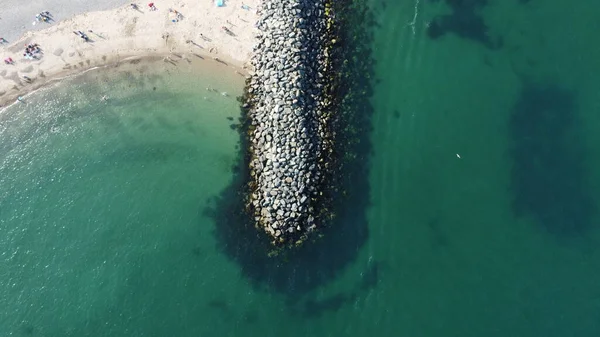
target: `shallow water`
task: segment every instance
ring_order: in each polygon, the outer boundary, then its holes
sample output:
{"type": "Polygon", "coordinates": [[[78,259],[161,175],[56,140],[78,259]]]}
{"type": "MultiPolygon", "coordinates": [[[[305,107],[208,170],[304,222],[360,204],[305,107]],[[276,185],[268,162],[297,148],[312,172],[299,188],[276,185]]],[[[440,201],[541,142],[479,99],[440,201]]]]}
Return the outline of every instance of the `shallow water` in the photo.
{"type": "Polygon", "coordinates": [[[2,114],[0,226],[2,233],[2,290],[1,335],[31,331],[44,336],[64,335],[83,336],[96,331],[97,335],[148,335],[147,330],[164,336],[171,322],[168,315],[182,315],[167,304],[157,305],[163,300],[193,311],[194,303],[210,301],[191,294],[189,289],[201,289],[205,296],[217,294],[228,274],[236,274],[218,254],[211,253],[214,244],[209,221],[203,217],[201,209],[209,197],[215,194],[228,183],[235,158],[237,134],[230,126],[240,114],[235,96],[240,93],[242,80],[231,68],[190,67],[182,66],[175,70],[159,70],[160,62],[146,65],[97,70],[29,96],[24,104],[14,106],[2,114]],[[220,92],[207,91],[206,87],[214,88],[220,92]],[[154,315],[168,314],[161,320],[154,315]]]}
{"type": "Polygon", "coordinates": [[[544,1],[386,1],[370,1],[378,23],[372,53],[377,62],[374,87],[369,186],[368,228],[363,232],[339,233],[340,241],[351,241],[348,252],[317,254],[315,268],[294,268],[282,260],[267,273],[257,264],[249,271],[227,257],[215,233],[215,220],[206,214],[207,204],[231,184],[231,166],[237,163],[237,133],[231,128],[240,114],[234,97],[241,93],[242,81],[231,68],[137,65],[93,72],[27,97],[27,105],[14,106],[0,116],[0,300],[0,335],[33,336],[596,336],[600,334],[600,263],[598,217],[599,152],[598,85],[600,50],[594,38],[598,8],[584,2],[568,4],[544,1]],[[209,86],[230,93],[230,98],[204,89],[209,86]]]}

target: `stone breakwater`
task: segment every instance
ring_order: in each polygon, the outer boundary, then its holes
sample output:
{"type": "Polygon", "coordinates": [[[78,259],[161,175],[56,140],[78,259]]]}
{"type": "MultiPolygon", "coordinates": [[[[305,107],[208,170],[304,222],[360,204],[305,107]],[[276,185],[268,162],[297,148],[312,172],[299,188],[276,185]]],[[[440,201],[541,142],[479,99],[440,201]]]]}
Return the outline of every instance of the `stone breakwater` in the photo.
{"type": "Polygon", "coordinates": [[[328,24],[329,10],[326,0],[264,0],[259,11],[257,44],[251,62],[254,69],[247,83],[245,107],[247,108],[250,181],[250,190],[246,205],[253,217],[255,226],[263,230],[280,243],[298,243],[319,226],[325,203],[320,187],[323,183],[330,147],[327,112],[326,86],[328,63],[328,24]]]}

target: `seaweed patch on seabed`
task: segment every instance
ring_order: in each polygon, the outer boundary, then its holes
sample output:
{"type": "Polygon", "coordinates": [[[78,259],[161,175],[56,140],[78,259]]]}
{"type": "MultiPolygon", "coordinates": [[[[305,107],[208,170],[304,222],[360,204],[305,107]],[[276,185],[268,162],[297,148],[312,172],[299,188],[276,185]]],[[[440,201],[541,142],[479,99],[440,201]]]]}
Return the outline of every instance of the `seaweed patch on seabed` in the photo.
{"type": "MultiPolygon", "coordinates": [[[[332,165],[328,174],[328,184],[322,192],[331,194],[333,216],[327,225],[320,228],[318,233],[295,249],[279,250],[277,254],[272,254],[274,247],[264,231],[256,228],[244,208],[250,179],[248,167],[250,160],[247,150],[249,126],[246,109],[242,108],[240,140],[240,162],[234,169],[233,182],[203,209],[203,213],[213,218],[215,222],[214,234],[219,249],[239,266],[243,275],[257,288],[284,294],[290,303],[297,303],[310,294],[310,291],[335,279],[357,256],[368,237],[367,219],[366,212],[370,201],[369,174],[371,151],[370,135],[373,110],[371,103],[374,62],[370,50],[373,37],[374,20],[364,1],[331,1],[336,17],[334,46],[332,52],[331,91],[334,103],[336,118],[331,125],[334,145],[332,165]]],[[[344,295],[336,295],[336,299],[352,297],[344,295]]]]}
{"type": "MultiPolygon", "coordinates": [[[[488,0],[443,0],[452,11],[452,14],[435,16],[432,21],[428,23],[427,32],[428,36],[432,39],[437,39],[449,33],[453,33],[462,38],[469,39],[482,44],[489,49],[500,49],[504,43],[500,37],[493,41],[489,34],[489,28],[481,15],[482,9],[488,4],[488,0]]],[[[432,2],[438,2],[441,0],[429,0],[432,2]]]]}
{"type": "Polygon", "coordinates": [[[574,93],[555,84],[540,85],[524,81],[522,92],[514,107],[510,123],[510,129],[512,141],[511,153],[513,161],[512,177],[513,209],[516,215],[530,215],[547,231],[559,237],[568,237],[584,234],[591,224],[594,210],[590,193],[587,188],[583,140],[581,139],[576,102],[574,93]]]}

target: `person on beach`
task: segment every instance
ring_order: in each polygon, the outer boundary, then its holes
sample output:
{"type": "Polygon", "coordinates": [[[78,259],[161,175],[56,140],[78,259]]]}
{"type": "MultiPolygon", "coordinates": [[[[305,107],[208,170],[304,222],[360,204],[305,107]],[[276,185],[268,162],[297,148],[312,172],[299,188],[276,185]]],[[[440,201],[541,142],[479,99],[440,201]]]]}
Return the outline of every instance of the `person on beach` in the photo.
{"type": "Polygon", "coordinates": [[[130,5],[132,9],[137,10],[138,10],[138,8],[137,4],[133,3],[130,4],[130,5]]]}
{"type": "Polygon", "coordinates": [[[94,34],[99,37],[103,39],[106,39],[104,36],[98,33],[91,30],[88,30],[88,32],[94,34]]]}
{"type": "Polygon", "coordinates": [[[1,37],[0,38],[0,43],[5,44],[3,43],[8,43],[8,42],[5,38],[1,37]]]}
{"type": "Polygon", "coordinates": [[[89,42],[90,40],[89,38],[84,32],[80,31],[75,32],[74,30],[74,34],[75,34],[81,37],[85,42],[89,42]]]}
{"type": "Polygon", "coordinates": [[[235,34],[230,30],[226,27],[224,26],[220,27],[229,35],[231,36],[235,36],[235,34]]]}
{"type": "Polygon", "coordinates": [[[25,81],[30,82],[32,82],[32,79],[27,76],[23,75],[23,79],[24,77],[25,81]]]}
{"type": "Polygon", "coordinates": [[[200,32],[200,36],[204,41],[211,42],[211,40],[207,37],[201,33],[200,32]]]}

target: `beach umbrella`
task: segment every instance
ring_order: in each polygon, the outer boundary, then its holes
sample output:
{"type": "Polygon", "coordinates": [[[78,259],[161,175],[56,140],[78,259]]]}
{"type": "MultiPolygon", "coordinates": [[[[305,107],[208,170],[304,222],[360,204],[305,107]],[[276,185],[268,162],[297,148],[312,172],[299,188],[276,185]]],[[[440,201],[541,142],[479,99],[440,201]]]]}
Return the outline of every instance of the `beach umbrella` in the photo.
{"type": "Polygon", "coordinates": [[[152,2],[148,4],[149,7],[153,7],[154,5],[154,3],[152,2]]]}

